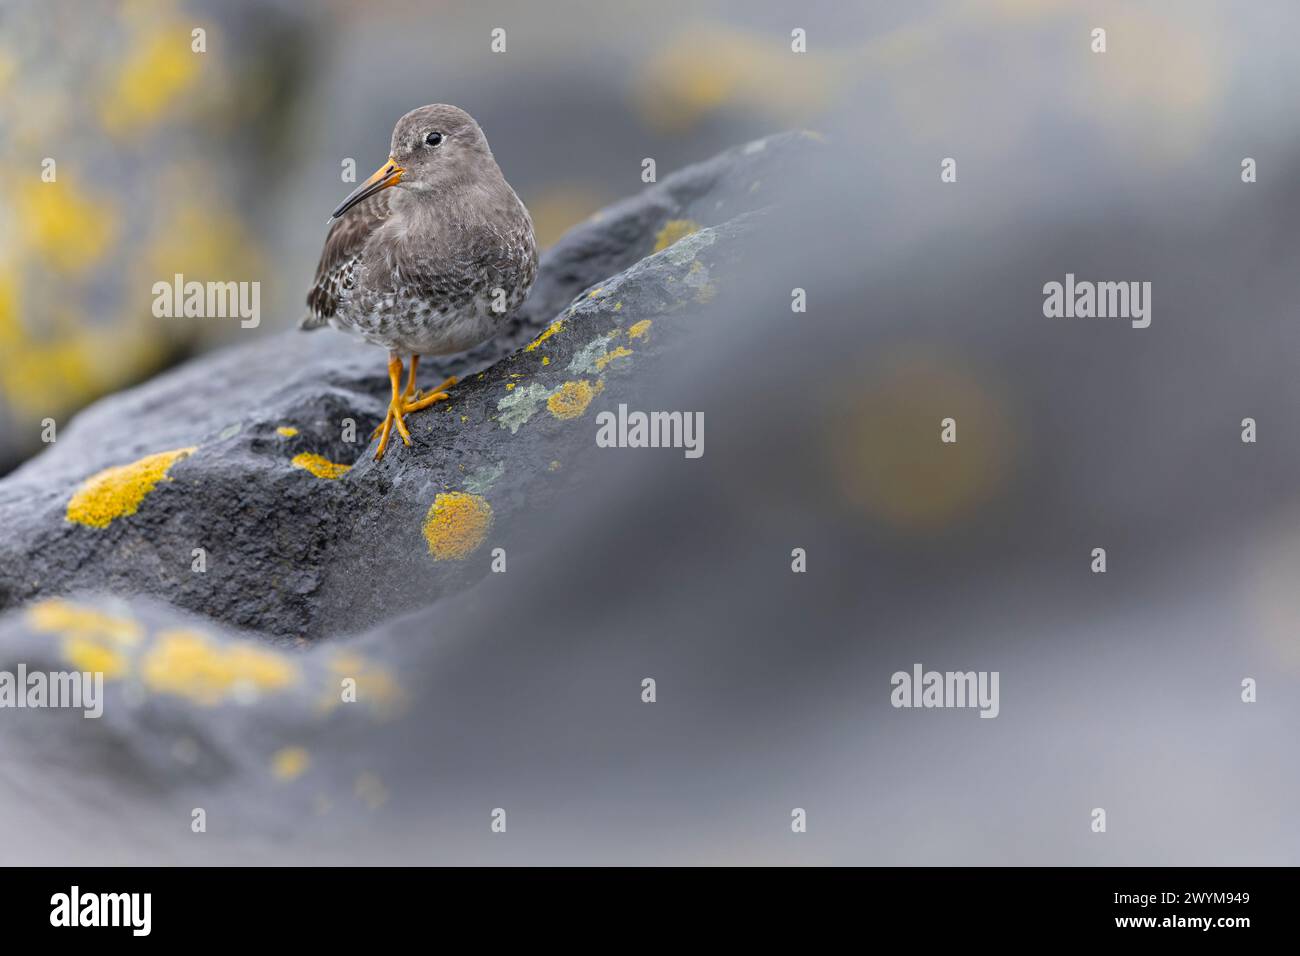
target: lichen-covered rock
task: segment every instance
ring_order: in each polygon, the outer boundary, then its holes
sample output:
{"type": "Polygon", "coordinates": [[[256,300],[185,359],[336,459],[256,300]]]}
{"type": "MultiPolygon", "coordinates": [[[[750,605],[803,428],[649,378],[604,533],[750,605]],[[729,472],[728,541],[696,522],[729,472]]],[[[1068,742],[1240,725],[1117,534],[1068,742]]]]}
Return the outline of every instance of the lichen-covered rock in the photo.
{"type": "Polygon", "coordinates": [[[225,323],[161,322],[141,309],[140,288],[175,273],[268,279],[266,247],[258,233],[250,191],[238,188],[258,154],[245,141],[216,131],[237,123],[244,130],[284,120],[276,97],[244,95],[242,83],[257,82],[266,42],[281,44],[275,54],[287,77],[297,69],[293,36],[270,28],[274,16],[233,9],[202,16],[178,2],[145,13],[105,6],[82,7],[74,17],[56,11],[57,3],[6,12],[0,47],[7,101],[41,107],[9,109],[0,128],[0,163],[11,169],[39,167],[0,190],[0,220],[5,223],[0,269],[0,463],[1,475],[38,450],[47,419],[61,424],[78,408],[97,397],[140,381],[226,331],[225,323]],[[211,46],[196,56],[190,46],[196,20],[213,33],[211,46]],[[237,30],[247,25],[238,43],[216,39],[225,26],[237,30]],[[146,204],[129,199],[153,189],[167,201],[146,204]],[[140,148],[156,141],[167,148],[140,148]],[[182,188],[201,181],[206,189],[182,188]]]}
{"type": "Polygon", "coordinates": [[[494,550],[509,543],[512,518],[569,489],[594,445],[593,414],[633,395],[672,342],[681,341],[730,278],[744,238],[767,200],[763,182],[778,180],[809,145],[801,134],[784,134],[738,148],[676,174],[582,223],[544,257],[536,288],[502,335],[466,356],[422,364],[422,382],[459,374],[452,398],[410,418],[413,447],[395,445],[381,463],[372,462],[366,439],[383,414],[388,387],[382,354],[339,335],[288,333],[201,358],[128,392],[105,399],[79,415],[48,451],[0,483],[0,609],[80,589],[154,597],[226,625],[277,637],[309,640],[364,628],[406,608],[426,604],[488,571],[494,550]]]}
{"type": "MultiPolygon", "coordinates": [[[[4,836],[13,858],[53,863],[274,861],[281,845],[323,860],[424,859],[409,835],[436,783],[445,806],[457,781],[480,785],[435,763],[483,760],[461,728],[466,701],[492,700],[491,682],[459,680],[450,651],[464,638],[497,674],[495,642],[516,634],[511,667],[526,667],[532,653],[524,627],[477,611],[485,600],[525,621],[542,594],[556,594],[578,563],[561,542],[528,539],[551,504],[585,500],[597,411],[631,401],[689,346],[738,278],[733,268],[757,222],[772,221],[756,183],[805,151],[802,136],[779,136],[690,168],[577,228],[546,257],[536,293],[502,338],[460,361],[426,364],[422,375],[462,374],[451,400],[410,418],[413,447],[397,445],[377,464],[365,437],[382,416],[387,389],[381,353],[338,335],[287,334],[206,357],[86,410],[46,453],[0,483],[0,674],[78,671],[103,675],[94,719],[79,711],[5,707],[0,760],[35,769],[0,786],[4,836]],[[513,563],[510,576],[489,573],[507,554],[513,563]]],[[[444,860],[465,852],[443,844],[444,860]]]]}
{"type": "MultiPolygon", "coordinates": [[[[97,672],[103,676],[96,689],[83,691],[76,707],[20,706],[6,700],[0,754],[7,765],[28,767],[26,781],[39,780],[44,796],[35,802],[5,786],[0,792],[6,811],[5,839],[26,859],[29,826],[40,833],[38,858],[45,862],[120,862],[125,848],[156,860],[160,852],[173,859],[177,834],[213,832],[227,846],[241,834],[256,839],[307,826],[329,813],[332,827],[359,826],[388,799],[383,768],[362,741],[398,721],[409,706],[409,695],[396,670],[404,649],[392,646],[387,663],[376,660],[376,642],[322,643],[308,654],[286,644],[254,640],[152,599],[79,596],[40,600],[0,620],[0,684],[9,675],[23,694],[32,695],[41,675],[97,672]]],[[[201,859],[207,848],[194,842],[194,860],[201,859]]]]}

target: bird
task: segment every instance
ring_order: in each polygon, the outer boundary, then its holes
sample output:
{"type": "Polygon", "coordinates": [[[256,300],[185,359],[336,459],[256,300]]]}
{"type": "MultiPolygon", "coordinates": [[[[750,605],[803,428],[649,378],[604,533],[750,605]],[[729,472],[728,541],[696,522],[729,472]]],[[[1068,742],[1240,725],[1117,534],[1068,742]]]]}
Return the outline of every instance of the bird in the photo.
{"type": "Polygon", "coordinates": [[[451,376],[429,392],[416,391],[416,371],[421,355],[446,355],[470,349],[493,337],[525,299],[536,277],[538,259],[532,217],[504,176],[477,121],[466,111],[448,104],[430,104],[405,113],[394,126],[387,160],[334,209],[313,285],[307,296],[308,313],[298,323],[304,331],[330,326],[387,349],[391,396],[386,416],[370,438],[380,437],[374,460],[382,460],[394,428],[408,447],[412,443],[404,417],[451,397],[447,391],[458,381],[451,376]],[[404,355],[411,359],[406,387],[401,387],[404,355]]]}

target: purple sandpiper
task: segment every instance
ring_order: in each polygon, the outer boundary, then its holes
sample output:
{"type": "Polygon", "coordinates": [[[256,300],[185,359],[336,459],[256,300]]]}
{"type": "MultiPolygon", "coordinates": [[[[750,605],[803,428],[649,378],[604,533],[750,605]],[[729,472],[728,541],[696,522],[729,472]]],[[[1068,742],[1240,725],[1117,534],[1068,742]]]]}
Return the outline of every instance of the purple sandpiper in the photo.
{"type": "Polygon", "coordinates": [[[416,371],[420,355],[443,355],[467,350],[493,337],[524,300],[537,274],[537,253],[531,216],[503,175],[476,120],[454,105],[434,104],[404,114],[393,130],[389,159],[334,210],[313,286],[306,299],[311,312],[298,323],[305,330],[331,325],[389,350],[390,404],[385,418],[374,434],[381,436],[374,460],[382,459],[394,425],[406,445],[411,444],[404,416],[446,399],[457,379],[449,378],[430,392],[415,392],[416,371]],[[402,390],[403,355],[410,355],[409,378],[402,390]]]}

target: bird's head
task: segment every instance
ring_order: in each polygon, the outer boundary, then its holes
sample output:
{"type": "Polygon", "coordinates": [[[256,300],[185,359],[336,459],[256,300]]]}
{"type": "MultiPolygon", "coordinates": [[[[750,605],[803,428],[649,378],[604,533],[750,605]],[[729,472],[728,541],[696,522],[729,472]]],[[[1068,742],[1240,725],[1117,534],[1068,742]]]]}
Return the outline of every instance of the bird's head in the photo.
{"type": "Polygon", "coordinates": [[[474,118],[459,108],[444,104],[433,104],[410,111],[397,122],[392,135],[389,158],[378,170],[356,188],[333,212],[332,218],[339,218],[354,206],[384,189],[398,187],[417,194],[434,192],[458,183],[472,182],[487,168],[495,164],[485,137],[474,118]]]}

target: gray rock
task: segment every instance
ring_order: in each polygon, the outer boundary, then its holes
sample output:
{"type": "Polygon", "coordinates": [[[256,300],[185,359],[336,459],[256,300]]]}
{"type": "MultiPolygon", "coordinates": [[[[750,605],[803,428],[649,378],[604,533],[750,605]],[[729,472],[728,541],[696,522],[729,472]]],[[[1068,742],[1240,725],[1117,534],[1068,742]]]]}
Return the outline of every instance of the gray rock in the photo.
{"type": "Polygon", "coordinates": [[[806,151],[801,137],[785,134],[688,169],[578,227],[546,257],[535,293],[502,339],[455,363],[427,362],[422,382],[451,371],[464,376],[451,401],[410,417],[413,447],[398,445],[378,464],[364,438],[383,413],[387,389],[382,354],[337,334],[286,334],[203,358],[86,410],[44,455],[0,483],[0,599],[0,672],[102,671],[102,717],[86,720],[78,710],[4,709],[0,760],[32,769],[0,788],[11,858],[55,863],[272,861],[290,844],[297,859],[363,859],[399,850],[391,840],[419,808],[430,771],[422,742],[441,719],[428,706],[471,687],[437,664],[487,602],[504,597],[528,616],[541,583],[566,580],[566,565],[538,534],[534,518],[562,497],[581,501],[596,456],[594,414],[634,397],[688,346],[737,277],[733,268],[756,224],[773,220],[755,183],[806,151]],[[143,465],[75,505],[70,506],[89,474],[188,447],[162,474],[143,465]],[[497,546],[515,561],[544,560],[509,576],[516,588],[488,570],[497,546]],[[300,453],[354,466],[333,479],[292,463],[300,453]],[[155,479],[135,508],[96,527],[139,481],[155,479]],[[423,529],[438,495],[447,497],[431,535],[423,529]],[[198,809],[207,823],[207,841],[191,829],[198,809]],[[350,417],[361,440],[350,445],[341,434],[350,417]],[[194,548],[205,549],[206,571],[194,571],[194,548]],[[382,819],[386,850],[371,842],[382,819]]]}
{"type": "MultiPolygon", "coordinates": [[[[68,862],[121,862],[124,851],[156,860],[174,860],[182,834],[194,834],[195,809],[228,849],[244,840],[275,837],[329,815],[333,826],[355,814],[357,822],[387,802],[386,785],[358,738],[382,732],[408,708],[408,692],[395,678],[396,647],[380,665],[364,640],[345,647],[322,643],[313,654],[267,645],[150,599],[80,596],[40,600],[0,621],[0,670],[17,680],[54,672],[100,670],[104,679],[93,699],[82,697],[77,708],[35,709],[6,703],[0,749],[7,764],[28,769],[1,787],[12,858],[68,862]],[[39,801],[24,788],[39,787],[39,801]]],[[[208,847],[195,841],[191,861],[202,858],[208,847]]]]}
{"type": "Polygon", "coordinates": [[[492,549],[508,544],[513,517],[570,490],[594,444],[594,413],[628,398],[725,283],[756,210],[768,201],[762,182],[778,181],[810,146],[802,134],[785,134],[737,148],[672,176],[580,224],[544,257],[536,287],[502,336],[465,356],[422,364],[420,381],[427,385],[448,373],[463,377],[452,398],[410,418],[413,448],[396,444],[379,464],[365,440],[384,412],[388,387],[382,353],[333,333],[285,333],[198,359],[137,388],[101,401],[77,416],[53,447],[0,483],[0,609],[78,589],[154,597],[226,625],[280,638],[313,639],[366,627],[487,573],[492,549]]]}

